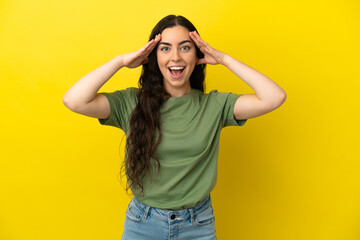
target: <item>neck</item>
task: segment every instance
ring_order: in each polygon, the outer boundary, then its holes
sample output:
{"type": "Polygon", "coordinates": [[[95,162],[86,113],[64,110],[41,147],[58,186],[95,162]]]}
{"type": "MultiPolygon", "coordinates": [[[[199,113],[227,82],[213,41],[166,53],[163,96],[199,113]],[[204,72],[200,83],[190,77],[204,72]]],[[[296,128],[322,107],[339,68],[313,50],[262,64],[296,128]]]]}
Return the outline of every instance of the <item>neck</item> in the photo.
{"type": "Polygon", "coordinates": [[[168,89],[168,88],[166,89],[168,93],[169,93],[171,97],[180,97],[185,95],[191,92],[192,90],[191,86],[190,85],[185,88],[174,88],[168,89]]]}

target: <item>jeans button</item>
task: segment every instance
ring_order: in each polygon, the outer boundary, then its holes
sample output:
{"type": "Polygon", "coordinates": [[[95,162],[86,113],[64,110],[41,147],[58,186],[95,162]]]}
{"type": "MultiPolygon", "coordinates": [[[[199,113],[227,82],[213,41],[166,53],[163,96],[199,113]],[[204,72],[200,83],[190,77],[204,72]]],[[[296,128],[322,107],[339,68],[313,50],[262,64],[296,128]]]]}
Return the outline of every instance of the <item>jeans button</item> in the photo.
{"type": "Polygon", "coordinates": [[[173,220],[177,217],[175,215],[171,215],[171,219],[173,220]]]}

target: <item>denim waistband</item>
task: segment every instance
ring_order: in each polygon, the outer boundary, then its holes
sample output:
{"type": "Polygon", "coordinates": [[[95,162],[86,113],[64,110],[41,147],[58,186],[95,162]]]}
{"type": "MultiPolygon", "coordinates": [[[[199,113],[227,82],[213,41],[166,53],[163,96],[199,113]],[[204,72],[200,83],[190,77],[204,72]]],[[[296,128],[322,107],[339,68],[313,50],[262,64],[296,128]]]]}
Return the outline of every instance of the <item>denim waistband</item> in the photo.
{"type": "Polygon", "coordinates": [[[177,210],[170,210],[151,207],[141,202],[134,196],[133,196],[131,201],[130,204],[132,203],[136,205],[136,206],[144,211],[143,218],[147,218],[147,217],[149,213],[153,215],[160,220],[169,221],[169,219],[173,219],[174,215],[176,217],[184,220],[189,218],[194,219],[195,215],[200,213],[207,209],[212,203],[210,195],[210,193],[207,198],[201,202],[194,206],[196,207],[177,210]],[[155,211],[150,211],[151,209],[155,211]]]}

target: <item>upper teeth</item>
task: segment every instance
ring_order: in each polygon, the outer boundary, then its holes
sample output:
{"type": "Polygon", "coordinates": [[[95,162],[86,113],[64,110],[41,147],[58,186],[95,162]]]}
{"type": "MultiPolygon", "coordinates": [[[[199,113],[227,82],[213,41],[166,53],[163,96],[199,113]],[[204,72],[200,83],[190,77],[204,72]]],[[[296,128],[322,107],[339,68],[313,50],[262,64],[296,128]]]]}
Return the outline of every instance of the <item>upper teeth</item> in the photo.
{"type": "Polygon", "coordinates": [[[171,70],[180,70],[184,69],[184,67],[170,67],[171,70]]]}

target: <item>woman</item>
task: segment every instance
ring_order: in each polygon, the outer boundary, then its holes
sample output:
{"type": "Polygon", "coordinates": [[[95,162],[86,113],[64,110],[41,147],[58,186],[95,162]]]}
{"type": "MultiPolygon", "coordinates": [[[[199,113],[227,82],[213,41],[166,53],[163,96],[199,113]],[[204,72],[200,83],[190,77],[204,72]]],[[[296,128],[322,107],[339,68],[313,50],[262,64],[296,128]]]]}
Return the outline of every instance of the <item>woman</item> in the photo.
{"type": "Polygon", "coordinates": [[[124,164],[128,185],[134,195],[128,206],[122,239],[216,239],[215,221],[210,194],[216,183],[218,149],[221,128],[228,126],[243,126],[248,119],[262,115],[279,107],[286,99],[286,92],[269,78],[241,62],[214,48],[201,39],[192,23],[182,16],[169,15],[161,20],[152,31],[149,42],[138,51],[120,55],[81,78],[63,97],[64,104],[72,111],[91,117],[98,118],[101,124],[121,128],[127,136],[126,153],[124,164]],[[204,93],[205,64],[222,64],[244,81],[254,90],[256,94],[245,94],[221,93],[214,90],[207,94],[204,93]],[[129,88],[111,93],[96,93],[121,67],[135,68],[141,65],[143,69],[139,81],[139,88],[129,88]]]}

